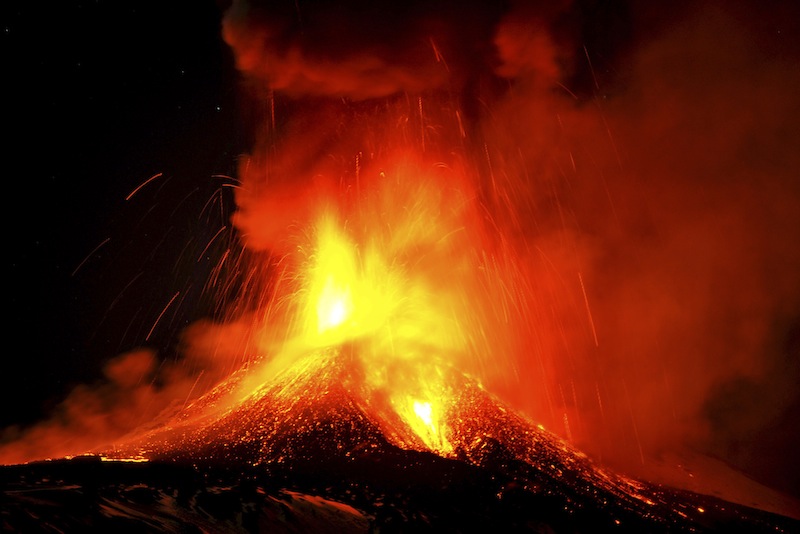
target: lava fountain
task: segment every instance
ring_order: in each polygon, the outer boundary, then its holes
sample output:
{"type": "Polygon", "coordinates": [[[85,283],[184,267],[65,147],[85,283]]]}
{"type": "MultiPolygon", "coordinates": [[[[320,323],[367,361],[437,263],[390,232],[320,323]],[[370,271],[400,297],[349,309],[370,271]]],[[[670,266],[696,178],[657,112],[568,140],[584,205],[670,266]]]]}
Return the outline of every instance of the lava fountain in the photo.
{"type": "MultiPolygon", "coordinates": [[[[380,421],[387,422],[386,435],[395,437],[396,445],[453,456],[452,418],[461,383],[466,377],[480,385],[509,363],[504,357],[531,341],[520,336],[532,332],[520,323],[530,316],[522,287],[521,267],[481,200],[482,193],[462,147],[455,145],[446,161],[434,147],[443,138],[459,140],[458,114],[451,115],[451,125],[432,122],[422,111],[422,98],[410,109],[402,98],[399,104],[382,102],[368,118],[353,118],[351,106],[342,106],[349,136],[366,125],[363,131],[382,130],[379,141],[374,134],[355,151],[340,157],[341,170],[335,165],[318,174],[281,206],[274,206],[269,196],[254,214],[246,209],[237,215],[246,243],[252,219],[283,213],[289,221],[259,260],[269,263],[252,267],[252,272],[272,272],[276,280],[267,286],[269,294],[255,299],[264,305],[250,314],[251,339],[258,356],[216,390],[214,408],[236,409],[241,402],[297,364],[312,375],[315,366],[340,368],[331,359],[347,358],[352,369],[339,378],[347,382],[349,392],[380,421]],[[437,139],[428,133],[423,142],[413,125],[426,123],[448,132],[437,139]],[[226,399],[216,397],[223,388],[226,399]]],[[[180,417],[205,420],[208,403],[202,398],[180,417]]],[[[251,159],[243,162],[243,173],[267,172],[251,159]]]]}

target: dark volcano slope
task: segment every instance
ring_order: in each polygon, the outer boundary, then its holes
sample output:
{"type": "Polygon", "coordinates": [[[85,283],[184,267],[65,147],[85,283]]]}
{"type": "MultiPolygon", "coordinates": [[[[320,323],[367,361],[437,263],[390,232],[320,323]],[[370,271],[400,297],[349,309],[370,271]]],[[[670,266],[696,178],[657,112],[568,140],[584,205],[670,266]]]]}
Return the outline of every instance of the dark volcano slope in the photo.
{"type": "MultiPolygon", "coordinates": [[[[107,456],[131,454],[150,458],[148,467],[154,475],[168,469],[185,469],[191,481],[189,493],[224,495],[234,517],[245,518],[244,510],[268,505],[266,499],[294,492],[305,497],[349,505],[371,527],[381,531],[446,532],[503,531],[557,532],[789,532],[798,531],[797,521],[712,498],[631,480],[599,467],[563,441],[510,410],[466,376],[453,377],[455,397],[447,417],[453,453],[444,457],[420,448],[399,447],[398,443],[414,443],[413,432],[398,418],[393,418],[370,404],[358,390],[357,370],[333,353],[310,364],[301,361],[230,409],[194,425],[155,432],[124,450],[117,450],[107,456]]],[[[173,484],[152,489],[174,494],[173,484]]],[[[113,481],[99,482],[101,488],[113,481]]]]}

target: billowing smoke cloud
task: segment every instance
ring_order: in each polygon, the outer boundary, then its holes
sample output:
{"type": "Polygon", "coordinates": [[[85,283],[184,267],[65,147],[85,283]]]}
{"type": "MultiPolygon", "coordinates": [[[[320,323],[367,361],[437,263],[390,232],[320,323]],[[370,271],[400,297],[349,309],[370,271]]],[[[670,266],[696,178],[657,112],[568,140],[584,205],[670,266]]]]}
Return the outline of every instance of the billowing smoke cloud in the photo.
{"type": "Polygon", "coordinates": [[[415,92],[459,86],[491,58],[491,50],[486,46],[490,39],[492,26],[503,9],[503,2],[373,2],[351,0],[343,2],[234,2],[225,17],[224,36],[235,51],[238,67],[249,76],[286,95],[295,96],[315,95],[345,97],[355,100],[393,95],[399,92],[415,92]]]}
{"type": "MultiPolygon", "coordinates": [[[[797,62],[798,49],[775,32],[793,33],[797,28],[783,26],[782,16],[795,21],[797,13],[756,14],[751,6],[742,3],[724,7],[711,4],[694,9],[631,54],[626,70],[630,79],[622,94],[603,105],[604,118],[620,160],[597,164],[608,189],[608,209],[592,210],[599,197],[579,199],[575,211],[591,241],[590,296],[609,345],[597,351],[603,373],[614,372],[631,402],[630,421],[649,450],[688,439],[737,464],[750,467],[756,457],[785,455],[790,449],[772,449],[776,432],[794,432],[783,447],[797,443],[797,433],[784,417],[797,408],[798,348],[796,339],[800,318],[800,250],[795,246],[800,226],[800,185],[796,179],[800,158],[792,147],[799,138],[800,107],[794,93],[800,79],[790,65],[797,62]]],[[[777,474],[780,461],[768,469],[777,474]]],[[[784,469],[798,471],[791,461],[784,469]]]]}
{"type": "Polygon", "coordinates": [[[0,446],[0,460],[4,463],[17,463],[46,458],[57,458],[81,453],[119,438],[134,428],[156,418],[160,410],[166,407],[177,397],[186,397],[190,392],[192,384],[189,376],[175,377],[174,373],[183,373],[182,368],[169,369],[164,376],[170,381],[166,388],[155,383],[158,361],[154,353],[146,348],[119,355],[105,366],[103,379],[98,384],[77,386],[56,409],[51,419],[24,430],[12,427],[5,430],[3,438],[5,445],[0,446]]]}
{"type": "Polygon", "coordinates": [[[740,2],[733,6],[703,5],[675,14],[667,26],[653,24],[652,13],[631,9],[634,28],[649,31],[631,35],[635,42],[612,66],[617,70],[607,90],[599,81],[593,100],[567,107],[535,90],[525,93],[518,78],[515,93],[494,109],[498,132],[509,132],[502,147],[518,146],[525,171],[538,174],[532,189],[516,196],[530,243],[548,253],[574,294],[570,306],[584,307],[593,332],[590,344],[578,345],[575,331],[560,361],[552,363],[557,379],[550,399],[539,399],[539,406],[552,405],[552,422],[590,449],[616,461],[638,462],[637,456],[689,444],[708,451],[792,489],[780,470],[797,472],[797,466],[777,459],[770,467],[763,457],[786,458],[798,439],[789,415],[797,412],[798,349],[797,333],[800,322],[800,250],[796,245],[800,223],[800,157],[792,148],[799,140],[796,60],[799,48],[776,33],[797,31],[781,21],[798,19],[787,12],[756,15],[752,6],[740,2]],[[554,420],[563,414],[564,426],[554,420]]]}
{"type": "Polygon", "coordinates": [[[530,305],[527,326],[534,334],[530,349],[514,356],[508,376],[494,380],[496,392],[597,456],[622,465],[637,465],[648,455],[691,444],[790,489],[778,471],[797,470],[781,461],[756,463],[770,445],[785,453],[798,443],[788,422],[797,409],[800,250],[797,246],[800,217],[797,86],[796,9],[788,1],[763,14],[747,2],[674,5],[667,14],[644,3],[546,2],[403,3],[235,2],[225,16],[224,32],[249,83],[266,91],[265,129],[243,169],[235,221],[249,247],[260,250],[277,249],[288,225],[303,220],[310,205],[336,188],[322,176],[338,176],[376,135],[375,118],[398,101],[446,102],[463,118],[460,145],[481,177],[482,201],[520,257],[526,258],[530,305]]]}
{"type": "Polygon", "coordinates": [[[54,410],[51,418],[30,427],[7,427],[0,438],[0,464],[11,464],[51,458],[58,458],[108,449],[109,445],[119,444],[132,432],[152,428],[215,385],[248,359],[249,327],[240,319],[221,326],[207,321],[200,321],[190,326],[182,335],[181,360],[166,360],[150,348],[142,348],[119,355],[105,365],[102,378],[95,383],[77,386],[54,410]]]}

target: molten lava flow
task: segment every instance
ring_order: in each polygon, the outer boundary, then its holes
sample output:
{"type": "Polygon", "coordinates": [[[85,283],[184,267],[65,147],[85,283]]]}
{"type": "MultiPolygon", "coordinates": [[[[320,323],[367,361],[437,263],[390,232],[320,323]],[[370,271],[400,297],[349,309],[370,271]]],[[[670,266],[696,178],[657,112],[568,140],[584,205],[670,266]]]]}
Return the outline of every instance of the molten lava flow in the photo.
{"type": "Polygon", "coordinates": [[[441,415],[434,411],[431,402],[422,402],[414,400],[413,403],[413,410],[418,419],[417,421],[409,421],[409,424],[417,435],[419,435],[428,446],[435,450],[445,453],[452,451],[452,446],[444,435],[445,428],[438,422],[441,415]]]}
{"type": "Polygon", "coordinates": [[[475,319],[474,306],[469,305],[481,271],[470,235],[470,203],[463,190],[453,188],[438,177],[415,166],[397,165],[392,173],[376,173],[376,181],[354,207],[345,202],[336,207],[324,206],[308,241],[299,245],[293,309],[297,310],[295,343],[310,350],[345,345],[352,346],[365,370],[361,387],[365,398],[381,410],[391,409],[427,448],[446,455],[453,450],[448,439],[447,410],[452,401],[452,391],[446,380],[446,368],[462,364],[472,350],[467,333],[475,319]]]}

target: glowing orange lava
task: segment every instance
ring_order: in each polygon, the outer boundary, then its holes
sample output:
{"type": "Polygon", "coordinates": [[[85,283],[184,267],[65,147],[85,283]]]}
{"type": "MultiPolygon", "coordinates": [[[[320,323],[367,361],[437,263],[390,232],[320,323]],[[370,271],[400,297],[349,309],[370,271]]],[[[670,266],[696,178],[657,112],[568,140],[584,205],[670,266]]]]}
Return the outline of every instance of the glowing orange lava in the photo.
{"type": "Polygon", "coordinates": [[[484,336],[488,273],[496,274],[486,265],[475,195],[465,177],[445,166],[425,166],[407,155],[374,172],[355,198],[325,199],[318,207],[318,215],[286,261],[296,269],[285,274],[290,291],[287,297],[292,314],[289,341],[274,360],[287,362],[323,348],[349,346],[365,369],[360,386],[365,399],[380,410],[391,411],[417,436],[419,443],[402,443],[408,447],[423,447],[445,455],[453,452],[449,439],[448,413],[454,401],[455,385],[448,381],[449,368],[475,372],[489,345],[484,336]]]}

